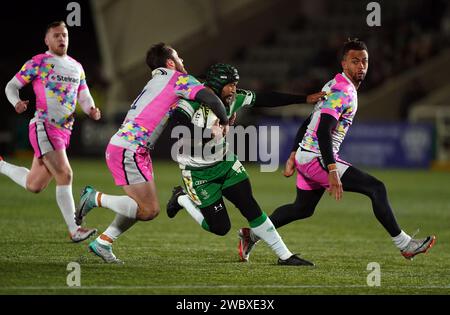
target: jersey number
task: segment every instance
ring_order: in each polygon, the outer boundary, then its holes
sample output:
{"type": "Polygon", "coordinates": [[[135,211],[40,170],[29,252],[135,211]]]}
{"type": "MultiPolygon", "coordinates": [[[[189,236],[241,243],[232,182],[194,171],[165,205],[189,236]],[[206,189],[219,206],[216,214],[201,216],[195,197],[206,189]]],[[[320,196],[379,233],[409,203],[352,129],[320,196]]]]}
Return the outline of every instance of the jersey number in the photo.
{"type": "Polygon", "coordinates": [[[144,89],[138,96],[134,101],[131,106],[131,109],[136,109],[136,107],[137,103],[142,96],[146,91],[146,89],[144,89]]]}

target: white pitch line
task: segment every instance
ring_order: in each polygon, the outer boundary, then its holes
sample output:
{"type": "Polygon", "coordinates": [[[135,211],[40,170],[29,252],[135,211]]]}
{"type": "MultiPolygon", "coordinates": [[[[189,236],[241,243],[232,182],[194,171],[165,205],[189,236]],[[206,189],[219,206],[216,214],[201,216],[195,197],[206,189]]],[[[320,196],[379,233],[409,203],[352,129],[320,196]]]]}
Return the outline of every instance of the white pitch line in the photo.
{"type": "MultiPolygon", "coordinates": [[[[245,286],[237,285],[151,285],[147,286],[83,286],[79,287],[57,286],[33,286],[11,287],[0,287],[0,291],[5,290],[81,290],[132,290],[155,289],[238,289],[242,288],[269,289],[299,289],[332,288],[373,288],[366,285],[243,285],[245,286]]],[[[400,288],[405,289],[450,289],[450,285],[445,286],[439,285],[425,285],[421,286],[403,285],[397,286],[385,286],[375,287],[374,290],[387,288],[390,289],[400,288]]]]}

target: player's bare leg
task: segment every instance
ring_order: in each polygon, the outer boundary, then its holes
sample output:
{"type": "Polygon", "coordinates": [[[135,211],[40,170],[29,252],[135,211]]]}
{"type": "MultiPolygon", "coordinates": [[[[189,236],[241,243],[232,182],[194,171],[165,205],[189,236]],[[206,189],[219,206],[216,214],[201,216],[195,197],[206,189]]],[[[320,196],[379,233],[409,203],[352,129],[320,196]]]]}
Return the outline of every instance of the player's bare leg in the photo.
{"type": "Polygon", "coordinates": [[[24,167],[14,165],[3,160],[3,157],[0,161],[0,173],[7,176],[20,186],[27,190],[31,192],[38,193],[45,189],[52,178],[52,176],[41,160],[36,157],[34,157],[32,164],[31,170],[24,167]]]}
{"type": "Polygon", "coordinates": [[[97,191],[92,186],[86,186],[82,192],[79,206],[76,215],[78,222],[81,222],[86,215],[95,207],[102,207],[110,209],[119,214],[129,218],[141,221],[148,221],[153,219],[159,214],[160,210],[159,202],[157,196],[155,183],[152,179],[151,181],[142,183],[123,186],[123,188],[127,195],[118,196],[105,194],[97,191]]]}
{"type": "Polygon", "coordinates": [[[1,172],[10,178],[18,184],[27,190],[34,193],[39,193],[45,189],[53,178],[53,176],[47,168],[44,163],[42,159],[40,159],[35,156],[33,159],[31,168],[29,171],[27,168],[18,166],[2,161],[1,172]]]}
{"type": "Polygon", "coordinates": [[[96,229],[85,229],[75,223],[75,205],[72,193],[72,182],[73,174],[65,150],[58,150],[46,153],[43,157],[42,160],[45,166],[55,179],[56,183],[56,200],[69,230],[72,241],[79,242],[84,240],[96,233],[96,229]]]}
{"type": "Polygon", "coordinates": [[[43,160],[34,156],[31,168],[26,180],[26,189],[31,192],[38,193],[44,190],[52,180],[53,176],[44,163],[43,160]]]}
{"type": "Polygon", "coordinates": [[[112,251],[112,245],[115,240],[138,221],[146,221],[154,219],[159,213],[160,209],[156,191],[155,183],[152,179],[151,181],[132,185],[122,186],[127,195],[119,196],[108,195],[101,192],[97,192],[93,187],[88,186],[84,188],[76,215],[79,223],[89,211],[96,207],[103,207],[108,208],[117,213],[116,217],[109,227],[95,240],[89,244],[89,249],[98,256],[108,263],[123,263],[115,255],[112,251]]]}
{"type": "Polygon", "coordinates": [[[156,186],[153,180],[144,183],[126,186],[123,187],[128,196],[135,200],[137,202],[138,206],[136,217],[138,220],[145,221],[151,220],[155,218],[160,212],[160,208],[159,201],[157,195],[156,186]]]}

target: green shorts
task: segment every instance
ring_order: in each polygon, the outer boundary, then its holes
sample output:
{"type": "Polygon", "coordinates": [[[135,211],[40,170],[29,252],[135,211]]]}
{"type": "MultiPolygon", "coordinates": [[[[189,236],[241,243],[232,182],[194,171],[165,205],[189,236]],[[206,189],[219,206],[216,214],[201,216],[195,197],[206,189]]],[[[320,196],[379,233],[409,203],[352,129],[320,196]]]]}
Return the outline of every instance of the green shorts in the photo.
{"type": "Polygon", "coordinates": [[[222,190],[232,186],[244,180],[248,179],[248,174],[236,155],[232,161],[222,161],[215,165],[207,168],[186,170],[182,170],[182,177],[187,192],[190,197],[199,208],[204,208],[213,204],[222,198],[222,190]]]}

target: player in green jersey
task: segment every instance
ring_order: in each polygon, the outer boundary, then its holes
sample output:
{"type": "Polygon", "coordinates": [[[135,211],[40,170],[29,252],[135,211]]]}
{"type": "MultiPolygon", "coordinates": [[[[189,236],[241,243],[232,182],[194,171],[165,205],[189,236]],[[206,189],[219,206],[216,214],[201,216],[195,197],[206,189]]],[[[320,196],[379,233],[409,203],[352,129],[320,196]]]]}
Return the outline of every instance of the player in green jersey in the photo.
{"type": "MultiPolygon", "coordinates": [[[[223,200],[223,196],[234,204],[248,221],[253,232],[261,239],[266,242],[279,258],[277,264],[286,265],[314,265],[312,263],[292,254],[286,246],[268,217],[261,209],[253,196],[248,174],[236,155],[228,150],[228,146],[224,136],[227,132],[228,126],[220,126],[216,116],[202,104],[194,101],[179,100],[177,107],[171,116],[172,124],[172,134],[177,126],[182,126],[194,137],[184,136],[178,141],[183,148],[176,153],[176,159],[181,169],[185,190],[179,186],[174,189],[173,194],[167,205],[167,215],[172,218],[183,208],[206,230],[221,236],[227,234],[231,227],[230,220],[223,200]],[[199,139],[196,134],[205,134],[205,129],[212,137],[199,139]]],[[[256,92],[237,89],[239,75],[236,68],[227,64],[215,64],[208,69],[206,77],[205,86],[215,92],[225,104],[231,125],[235,119],[237,111],[244,107],[271,107],[302,103],[316,103],[325,93],[318,93],[307,96],[270,92],[254,93],[256,92]]]]}

